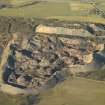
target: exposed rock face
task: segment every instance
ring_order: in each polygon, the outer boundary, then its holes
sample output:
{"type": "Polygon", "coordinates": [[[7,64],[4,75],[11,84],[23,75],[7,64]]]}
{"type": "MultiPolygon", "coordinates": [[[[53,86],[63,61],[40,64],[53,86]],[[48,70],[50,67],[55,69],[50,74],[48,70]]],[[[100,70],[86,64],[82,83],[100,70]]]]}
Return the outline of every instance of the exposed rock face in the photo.
{"type": "MultiPolygon", "coordinates": [[[[48,35],[36,34],[29,37],[20,35],[20,37],[15,38],[14,42],[10,44],[10,49],[9,51],[5,69],[4,76],[4,82],[6,82],[8,84],[16,86],[19,88],[26,88],[37,89],[46,85],[50,79],[55,78],[57,79],[57,72],[62,72],[62,70],[66,70],[64,71],[67,72],[68,75],[68,71],[71,74],[70,68],[76,67],[76,65],[84,65],[92,62],[93,58],[93,54],[92,52],[89,54],[85,52],[89,52],[88,51],[85,47],[83,52],[80,48],[81,41],[79,40],[78,39],[76,44],[76,40],[72,40],[71,43],[71,45],[67,38],[67,40],[69,43],[70,44],[65,44],[65,40],[63,40],[55,35],[50,36],[48,35]],[[11,73],[7,76],[6,73],[9,72],[11,73]],[[6,74],[6,78],[5,76],[6,74]]],[[[81,72],[79,71],[74,71],[77,72],[81,72]]]]}

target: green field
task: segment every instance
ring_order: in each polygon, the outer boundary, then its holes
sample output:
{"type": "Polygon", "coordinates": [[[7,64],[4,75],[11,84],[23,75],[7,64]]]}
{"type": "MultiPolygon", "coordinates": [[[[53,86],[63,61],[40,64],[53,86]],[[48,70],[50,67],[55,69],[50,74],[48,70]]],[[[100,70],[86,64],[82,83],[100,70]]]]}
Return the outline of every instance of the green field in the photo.
{"type": "Polygon", "coordinates": [[[35,4],[21,7],[19,8],[6,8],[0,9],[0,16],[11,16],[26,17],[30,17],[47,18],[54,18],[63,20],[78,21],[87,21],[92,22],[105,23],[105,19],[104,19],[101,17],[94,14],[89,13],[88,9],[89,10],[91,10],[93,8],[92,5],[87,3],[73,2],[67,3],[69,2],[62,2],[64,3],[60,2],[59,3],[53,2],[42,2],[35,4]]]}
{"type": "Polygon", "coordinates": [[[67,3],[59,3],[61,4],[55,3],[38,3],[40,4],[31,5],[26,7],[18,8],[5,8],[1,10],[0,11],[0,15],[12,16],[16,16],[29,17],[43,17],[48,16],[65,15],[65,16],[69,14],[69,5],[68,7],[67,3]]]}
{"type": "MultiPolygon", "coordinates": [[[[81,15],[87,15],[87,13],[83,10],[82,10],[78,12],[78,10],[74,11],[72,8],[72,5],[68,3],[58,3],[52,2],[54,3],[48,2],[43,2],[36,4],[32,5],[19,8],[5,8],[0,10],[0,15],[4,15],[9,16],[7,15],[14,16],[12,15],[17,16],[32,17],[44,17],[49,16],[47,17],[52,16],[66,16],[81,15]]],[[[92,6],[88,5],[86,5],[87,7],[84,7],[88,9],[88,7],[88,6],[90,7],[92,6]]],[[[77,9],[81,8],[80,7],[80,4],[79,7],[77,9]]],[[[83,8],[83,5],[82,6],[83,8]]]]}
{"type": "Polygon", "coordinates": [[[53,105],[105,105],[105,82],[102,82],[91,80],[80,78],[75,78],[73,79],[69,79],[64,82],[60,84],[54,88],[48,91],[43,93],[40,98],[41,98],[41,100],[39,104],[37,105],[50,105],[48,104],[53,105]]]}

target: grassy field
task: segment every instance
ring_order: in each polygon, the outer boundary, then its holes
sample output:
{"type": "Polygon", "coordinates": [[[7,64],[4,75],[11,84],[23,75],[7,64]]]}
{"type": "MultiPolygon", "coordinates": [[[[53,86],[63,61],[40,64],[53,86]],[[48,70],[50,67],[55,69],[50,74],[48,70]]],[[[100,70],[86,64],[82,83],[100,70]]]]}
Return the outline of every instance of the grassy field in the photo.
{"type": "Polygon", "coordinates": [[[105,19],[98,16],[92,15],[88,16],[57,16],[53,17],[55,16],[51,17],[51,16],[46,18],[51,19],[56,19],[70,21],[76,21],[83,22],[87,22],[100,23],[105,24],[105,19]]]}
{"type": "Polygon", "coordinates": [[[62,2],[64,3],[60,2],[58,3],[54,2],[43,2],[39,3],[23,7],[17,8],[6,8],[0,9],[0,16],[11,16],[26,17],[32,17],[47,18],[53,17],[59,19],[63,20],[78,21],[85,21],[101,23],[105,23],[105,19],[104,19],[101,17],[94,14],[90,14],[87,12],[93,8],[93,7],[89,4],[77,2],[73,2],[67,3],[69,2],[62,2]]]}
{"type": "Polygon", "coordinates": [[[39,104],[37,105],[50,105],[48,104],[53,105],[105,105],[105,82],[100,82],[92,80],[85,79],[81,78],[74,78],[73,80],[69,79],[64,82],[60,84],[56,87],[48,91],[43,93],[44,94],[41,94],[40,98],[41,100],[39,104]]]}
{"type": "MultiPolygon", "coordinates": [[[[87,10],[91,7],[92,8],[89,4],[87,5],[85,6],[87,7],[83,7],[83,4],[80,5],[81,4],[75,4],[79,6],[73,8],[71,4],[67,3],[60,3],[52,2],[54,3],[50,2],[43,2],[36,4],[32,5],[19,8],[5,8],[0,10],[0,15],[8,15],[6,16],[11,15],[19,16],[32,17],[39,17],[54,16],[66,16],[81,15],[87,15],[87,14],[84,10],[88,9],[87,10]],[[76,10],[74,9],[77,8],[76,10]],[[80,6],[82,5],[82,7],[80,6]]],[[[74,3],[73,5],[75,5],[74,3]]]]}
{"type": "Polygon", "coordinates": [[[0,10],[0,15],[11,16],[15,16],[30,17],[43,17],[48,16],[65,15],[65,16],[69,14],[69,5],[68,7],[67,3],[38,3],[40,4],[31,5],[26,7],[18,8],[5,8],[0,10]]]}

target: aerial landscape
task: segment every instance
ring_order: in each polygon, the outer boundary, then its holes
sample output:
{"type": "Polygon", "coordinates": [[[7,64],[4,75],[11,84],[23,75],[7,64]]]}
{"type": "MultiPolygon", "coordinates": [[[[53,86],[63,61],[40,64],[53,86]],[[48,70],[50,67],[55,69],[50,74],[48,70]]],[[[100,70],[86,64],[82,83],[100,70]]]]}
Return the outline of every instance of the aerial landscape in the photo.
{"type": "Polygon", "coordinates": [[[105,105],[105,43],[105,0],[0,0],[0,105],[105,105]]]}

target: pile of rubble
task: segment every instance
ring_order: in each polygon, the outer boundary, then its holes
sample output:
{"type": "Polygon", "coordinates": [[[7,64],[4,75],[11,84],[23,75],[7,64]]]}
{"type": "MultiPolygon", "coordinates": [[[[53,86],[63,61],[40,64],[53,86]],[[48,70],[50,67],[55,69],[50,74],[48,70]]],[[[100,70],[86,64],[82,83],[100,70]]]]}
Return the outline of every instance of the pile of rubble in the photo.
{"type": "MultiPolygon", "coordinates": [[[[86,48],[84,49],[81,48],[81,41],[83,45],[83,41],[78,40],[68,40],[68,38],[57,37],[56,35],[52,35],[40,34],[37,33],[37,34],[31,36],[27,38],[25,35],[25,37],[23,36],[14,43],[10,45],[10,51],[9,53],[5,72],[9,72],[9,73],[6,77],[5,82],[14,86],[20,87],[23,88],[32,88],[36,89],[45,85],[52,79],[56,79],[56,82],[60,80],[58,79],[62,79],[62,75],[65,76],[72,74],[70,71],[70,68],[77,65],[85,65],[86,63],[90,63],[92,60],[92,58],[89,58],[90,61],[86,60],[86,56],[88,58],[90,53],[88,53],[87,48],[89,45],[89,41],[88,43],[86,48]]],[[[91,51],[91,53],[94,49],[94,48],[91,51]]]]}

